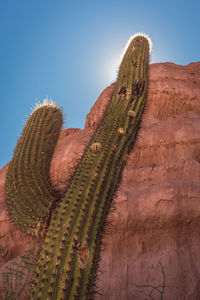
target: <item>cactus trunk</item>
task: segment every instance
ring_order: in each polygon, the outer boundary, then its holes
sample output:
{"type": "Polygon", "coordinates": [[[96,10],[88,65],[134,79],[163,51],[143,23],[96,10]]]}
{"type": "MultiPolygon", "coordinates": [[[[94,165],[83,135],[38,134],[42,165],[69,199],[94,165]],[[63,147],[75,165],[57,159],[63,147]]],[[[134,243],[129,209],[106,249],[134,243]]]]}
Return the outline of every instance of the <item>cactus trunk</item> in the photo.
{"type": "Polygon", "coordinates": [[[51,219],[45,240],[38,259],[32,290],[31,299],[91,299],[93,296],[96,273],[100,256],[100,250],[101,240],[107,214],[112,200],[119,184],[122,172],[125,165],[127,156],[132,147],[136,137],[144,107],[147,93],[149,54],[149,41],[143,36],[138,35],[131,42],[122,61],[113,95],[104,117],[86,149],[82,158],[73,175],[72,180],[65,195],[51,213],[51,219]]]}

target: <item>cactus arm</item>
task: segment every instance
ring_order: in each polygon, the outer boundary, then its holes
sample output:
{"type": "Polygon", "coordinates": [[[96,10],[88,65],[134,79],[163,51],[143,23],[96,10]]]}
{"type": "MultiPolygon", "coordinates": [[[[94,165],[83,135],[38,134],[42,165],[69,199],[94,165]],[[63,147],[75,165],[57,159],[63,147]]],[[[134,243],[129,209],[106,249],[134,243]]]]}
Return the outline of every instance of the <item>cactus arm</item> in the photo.
{"type": "Polygon", "coordinates": [[[56,200],[56,196],[52,189],[49,176],[49,171],[50,163],[53,153],[60,131],[62,124],[62,113],[56,106],[50,103],[47,103],[37,108],[31,115],[27,121],[21,136],[18,141],[11,163],[10,163],[6,180],[6,197],[8,209],[12,220],[21,231],[33,236],[34,237],[41,233],[40,226],[44,228],[52,202],[56,200]]]}

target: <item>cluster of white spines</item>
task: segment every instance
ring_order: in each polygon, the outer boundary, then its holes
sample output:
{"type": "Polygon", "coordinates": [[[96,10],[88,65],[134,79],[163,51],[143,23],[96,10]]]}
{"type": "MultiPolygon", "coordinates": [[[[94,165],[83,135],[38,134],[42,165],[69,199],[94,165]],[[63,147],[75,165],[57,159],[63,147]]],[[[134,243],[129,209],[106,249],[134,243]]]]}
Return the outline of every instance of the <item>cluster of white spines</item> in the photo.
{"type": "Polygon", "coordinates": [[[121,55],[121,59],[120,59],[122,62],[122,58],[123,58],[126,51],[129,45],[134,38],[139,37],[144,37],[148,40],[149,46],[149,52],[151,52],[153,44],[152,43],[151,39],[147,34],[140,32],[138,32],[131,36],[130,37],[126,43],[126,44],[123,50],[121,55]]]}
{"type": "Polygon", "coordinates": [[[51,99],[45,98],[47,99],[44,99],[42,103],[38,102],[36,103],[32,110],[31,114],[32,114],[38,109],[44,106],[46,106],[58,108],[58,105],[54,103],[52,99],[50,98],[51,99]]]}
{"type": "Polygon", "coordinates": [[[129,38],[129,44],[130,42],[130,41],[136,37],[143,37],[147,39],[149,44],[149,52],[151,52],[152,48],[153,45],[150,37],[148,37],[150,36],[142,32],[137,32],[139,33],[136,33],[132,36],[129,38]]]}

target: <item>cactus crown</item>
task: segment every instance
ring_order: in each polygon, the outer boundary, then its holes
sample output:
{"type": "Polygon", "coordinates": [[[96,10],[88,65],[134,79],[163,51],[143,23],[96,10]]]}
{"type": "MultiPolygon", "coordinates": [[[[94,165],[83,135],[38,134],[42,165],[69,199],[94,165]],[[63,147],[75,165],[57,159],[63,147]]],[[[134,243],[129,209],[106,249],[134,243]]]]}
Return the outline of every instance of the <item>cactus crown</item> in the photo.
{"type": "Polygon", "coordinates": [[[151,40],[150,36],[145,33],[141,32],[138,32],[130,36],[126,43],[124,48],[123,49],[122,53],[120,57],[122,58],[120,60],[121,62],[131,42],[134,42],[132,41],[136,38],[141,38],[139,37],[146,39],[148,41],[149,47],[149,53],[151,53],[153,46],[152,40],[151,40]]]}
{"type": "Polygon", "coordinates": [[[55,102],[50,98],[51,99],[45,98],[42,103],[38,102],[36,102],[35,106],[34,106],[30,115],[32,114],[38,109],[42,107],[46,106],[50,108],[50,107],[59,109],[59,108],[57,104],[55,104],[55,102]]]}

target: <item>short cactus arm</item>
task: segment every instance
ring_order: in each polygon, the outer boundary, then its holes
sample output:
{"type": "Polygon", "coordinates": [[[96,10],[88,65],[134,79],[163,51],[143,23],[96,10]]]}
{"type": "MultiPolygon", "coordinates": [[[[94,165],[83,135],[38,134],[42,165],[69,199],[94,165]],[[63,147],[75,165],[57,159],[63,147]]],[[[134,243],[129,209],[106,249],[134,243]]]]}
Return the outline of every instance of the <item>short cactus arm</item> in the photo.
{"type": "Polygon", "coordinates": [[[41,235],[42,231],[41,230],[44,226],[49,214],[49,210],[52,202],[56,200],[56,196],[52,189],[49,176],[50,163],[58,138],[62,124],[62,112],[52,103],[44,103],[44,104],[35,109],[27,121],[21,136],[18,141],[12,160],[10,163],[6,180],[6,198],[9,212],[13,221],[21,231],[33,236],[41,235]]]}
{"type": "Polygon", "coordinates": [[[125,164],[127,155],[132,147],[139,127],[147,93],[149,53],[149,42],[144,36],[136,36],[131,42],[126,52],[120,67],[118,78],[113,95],[105,116],[85,151],[81,161],[75,172],[71,183],[64,197],[60,200],[59,204],[52,213],[52,215],[47,235],[38,260],[32,291],[31,299],[92,299],[93,287],[100,254],[100,245],[106,217],[115,192],[120,181],[123,168],[125,164]]]}

